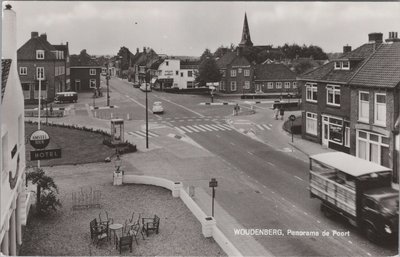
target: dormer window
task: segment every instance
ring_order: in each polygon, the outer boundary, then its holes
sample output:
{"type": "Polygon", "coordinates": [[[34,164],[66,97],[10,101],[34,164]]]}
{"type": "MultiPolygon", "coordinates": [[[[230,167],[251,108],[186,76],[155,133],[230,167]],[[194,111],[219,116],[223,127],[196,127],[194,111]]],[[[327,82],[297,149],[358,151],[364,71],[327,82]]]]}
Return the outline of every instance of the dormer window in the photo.
{"type": "Polygon", "coordinates": [[[36,59],[44,59],[44,50],[36,50],[36,59]]]}
{"type": "Polygon", "coordinates": [[[350,62],[348,61],[335,61],[334,65],[334,69],[337,70],[349,70],[350,68],[350,62]]]}

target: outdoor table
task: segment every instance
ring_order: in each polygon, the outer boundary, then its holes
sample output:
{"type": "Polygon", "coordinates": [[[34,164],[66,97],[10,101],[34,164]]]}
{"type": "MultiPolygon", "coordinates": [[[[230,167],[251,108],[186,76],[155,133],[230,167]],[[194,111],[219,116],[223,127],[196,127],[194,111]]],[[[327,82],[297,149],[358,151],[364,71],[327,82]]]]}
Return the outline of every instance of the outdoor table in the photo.
{"type": "MultiPolygon", "coordinates": [[[[115,224],[111,224],[109,225],[110,233],[110,237],[113,232],[114,234],[114,244],[116,244],[116,231],[123,228],[123,225],[118,223],[113,223],[115,224]]],[[[122,235],[122,232],[121,233],[122,235]]]]}

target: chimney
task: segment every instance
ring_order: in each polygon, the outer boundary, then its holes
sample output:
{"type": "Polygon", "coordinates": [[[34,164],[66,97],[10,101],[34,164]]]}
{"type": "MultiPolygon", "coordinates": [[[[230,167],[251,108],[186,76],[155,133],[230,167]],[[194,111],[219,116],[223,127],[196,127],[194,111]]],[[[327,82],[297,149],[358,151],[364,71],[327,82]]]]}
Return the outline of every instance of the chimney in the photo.
{"type": "Polygon", "coordinates": [[[382,43],[383,41],[383,34],[381,33],[372,33],[368,34],[369,39],[369,43],[382,43]]]}
{"type": "Polygon", "coordinates": [[[43,40],[47,41],[47,34],[46,33],[42,33],[40,36],[40,38],[45,39],[43,40]]]}
{"type": "Polygon", "coordinates": [[[348,45],[344,46],[343,47],[343,53],[347,53],[352,51],[352,47],[348,45]]]}
{"type": "Polygon", "coordinates": [[[136,53],[138,54],[139,53],[139,49],[138,47],[136,53]]]}
{"type": "Polygon", "coordinates": [[[400,39],[398,37],[398,33],[396,32],[389,32],[389,38],[384,41],[389,42],[400,42],[400,39]]]}
{"type": "Polygon", "coordinates": [[[2,58],[8,59],[12,59],[13,61],[17,61],[16,55],[17,51],[16,28],[16,13],[12,10],[12,6],[8,3],[5,7],[3,14],[2,25],[2,38],[3,42],[2,47],[2,58]]]}
{"type": "Polygon", "coordinates": [[[143,53],[146,53],[146,47],[143,47],[143,53]]]}
{"type": "Polygon", "coordinates": [[[39,36],[38,32],[31,32],[31,38],[37,38],[39,36]]]}

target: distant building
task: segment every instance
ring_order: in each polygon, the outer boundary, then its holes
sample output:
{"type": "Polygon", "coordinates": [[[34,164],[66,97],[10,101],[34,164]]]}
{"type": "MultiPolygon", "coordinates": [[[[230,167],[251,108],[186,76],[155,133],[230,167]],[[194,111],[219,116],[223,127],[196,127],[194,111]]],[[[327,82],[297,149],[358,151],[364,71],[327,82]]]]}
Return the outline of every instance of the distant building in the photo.
{"type": "Polygon", "coordinates": [[[24,93],[24,98],[26,103],[37,102],[39,93],[39,78],[41,81],[41,97],[49,101],[53,101],[56,93],[61,91],[65,91],[68,87],[67,82],[67,63],[68,56],[64,56],[68,51],[68,45],[62,46],[52,46],[47,40],[47,34],[42,34],[39,36],[38,32],[32,32],[31,37],[24,45],[19,48],[17,52],[18,64],[18,70],[24,93]]]}
{"type": "Polygon", "coordinates": [[[77,92],[98,90],[100,86],[100,75],[102,71],[102,67],[87,53],[85,49],[78,55],[71,55],[70,58],[71,72],[70,76],[71,80],[71,90],[77,92]]]}
{"type": "Polygon", "coordinates": [[[283,64],[277,63],[264,63],[266,64],[256,65],[254,75],[255,92],[262,93],[273,93],[281,95],[286,94],[297,95],[298,91],[296,78],[296,74],[283,64]]]}
{"type": "Polygon", "coordinates": [[[1,169],[0,176],[0,242],[1,244],[0,255],[4,255],[17,256],[17,246],[22,245],[22,235],[21,226],[26,224],[29,207],[29,195],[25,186],[26,175],[25,144],[24,107],[24,97],[20,81],[18,74],[16,36],[16,13],[11,9],[11,5],[7,5],[3,12],[2,25],[3,40],[2,51],[2,60],[0,118],[0,165],[1,169]]]}

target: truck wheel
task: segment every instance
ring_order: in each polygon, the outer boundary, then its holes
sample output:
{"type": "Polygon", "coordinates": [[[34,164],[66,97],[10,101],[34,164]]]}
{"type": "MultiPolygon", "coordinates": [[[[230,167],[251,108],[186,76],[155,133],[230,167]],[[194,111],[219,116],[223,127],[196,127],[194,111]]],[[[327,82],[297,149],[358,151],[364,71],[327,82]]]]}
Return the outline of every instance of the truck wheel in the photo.
{"type": "Polygon", "coordinates": [[[368,224],[366,224],[365,233],[365,234],[367,238],[370,242],[375,243],[377,242],[377,234],[376,230],[372,225],[368,224]]]}

